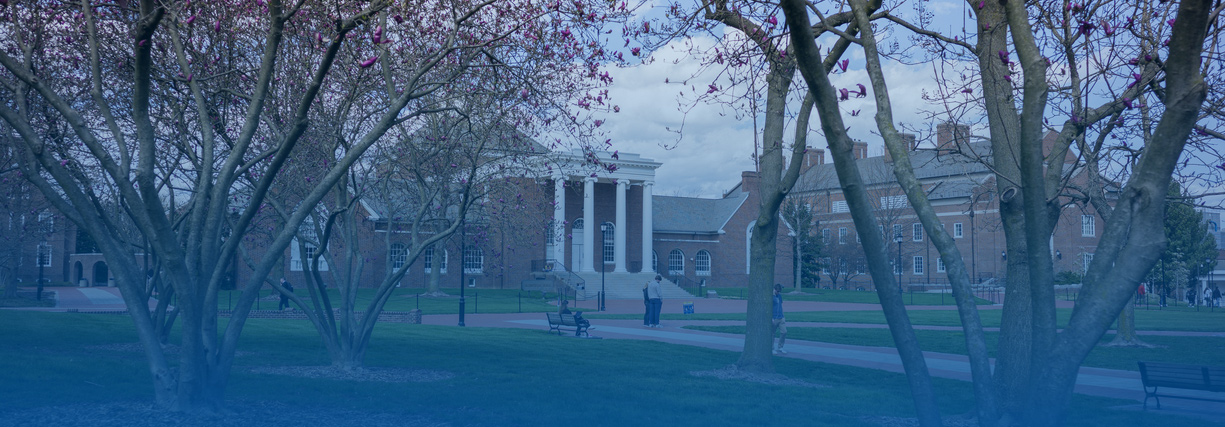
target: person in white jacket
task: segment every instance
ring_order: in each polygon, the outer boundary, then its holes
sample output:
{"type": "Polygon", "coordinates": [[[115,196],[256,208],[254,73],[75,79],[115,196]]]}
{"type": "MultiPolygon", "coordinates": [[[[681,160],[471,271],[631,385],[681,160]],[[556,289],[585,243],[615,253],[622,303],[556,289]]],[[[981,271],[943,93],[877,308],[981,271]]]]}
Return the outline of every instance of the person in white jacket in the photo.
{"type": "Polygon", "coordinates": [[[662,276],[656,275],[654,280],[647,284],[648,314],[647,322],[649,327],[660,328],[659,321],[660,314],[662,307],[662,291],[661,284],[662,276]]]}

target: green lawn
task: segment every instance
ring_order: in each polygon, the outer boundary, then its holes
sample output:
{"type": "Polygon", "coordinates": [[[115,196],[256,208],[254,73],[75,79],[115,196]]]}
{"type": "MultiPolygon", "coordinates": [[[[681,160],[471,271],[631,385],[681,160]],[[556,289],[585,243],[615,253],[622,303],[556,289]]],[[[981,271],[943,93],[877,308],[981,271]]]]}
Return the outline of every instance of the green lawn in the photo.
{"type": "MultiPolygon", "coordinates": [[[[786,301],[816,301],[854,303],[879,304],[879,298],[875,291],[868,291],[803,288],[802,294],[790,294],[792,288],[784,288],[786,301]]],[[[904,304],[911,305],[955,305],[951,292],[936,293],[915,292],[903,294],[904,304]]],[[[708,288],[717,292],[721,298],[742,299],[747,298],[747,288],[736,287],[734,288],[708,288]]],[[[991,301],[976,297],[976,303],[990,305],[991,301]]]]}
{"type": "MultiPolygon", "coordinates": [[[[1225,332],[1225,310],[1210,311],[1203,309],[1197,312],[1193,309],[1168,307],[1162,310],[1136,310],[1136,324],[1138,330],[1159,331],[1225,332]]],[[[800,312],[788,311],[786,315],[788,322],[820,322],[843,323],[886,324],[883,312],[876,310],[871,311],[840,311],[800,312]]],[[[907,310],[913,324],[920,325],[960,327],[961,323],[957,312],[953,310],[907,310]]],[[[675,314],[664,314],[660,317],[665,320],[745,320],[745,313],[698,313],[693,315],[675,314]]],[[[984,327],[999,327],[1003,310],[994,310],[979,310],[979,315],[984,327]]],[[[601,314],[593,313],[585,316],[591,318],[620,319],[640,319],[642,314],[601,314]]],[[[1057,309],[1057,320],[1061,327],[1066,325],[1072,313],[1072,309],[1057,309]]]]}
{"type": "MultiPolygon", "coordinates": [[[[311,326],[305,321],[251,319],[244,333],[226,397],[232,401],[276,401],[297,407],[326,407],[367,412],[400,414],[456,425],[569,425],[872,425],[863,416],[913,417],[906,380],[899,374],[783,358],[775,359],[778,373],[829,387],[813,388],[691,376],[690,372],[722,368],[735,361],[739,353],[637,340],[588,340],[550,335],[542,330],[494,329],[392,324],[378,326],[367,357],[369,366],[443,370],[455,374],[451,379],[428,383],[375,383],[301,378],[248,372],[252,366],[324,365],[328,361],[311,326]]],[[[141,354],[97,346],[135,341],[130,319],[124,316],[0,311],[0,399],[7,409],[78,403],[151,400],[149,373],[141,354]]],[[[1165,416],[1151,412],[1121,411],[1110,408],[1132,402],[1075,395],[1069,425],[1158,426],[1204,425],[1202,421],[1165,416]]],[[[973,399],[969,383],[939,379],[934,380],[944,415],[969,413],[973,399]]]]}
{"type": "MultiPolygon", "coordinates": [[[[465,294],[465,313],[504,313],[556,311],[557,307],[548,303],[556,299],[556,293],[547,294],[551,299],[542,298],[547,295],[537,291],[477,289],[466,289],[465,294]]],[[[451,288],[442,290],[450,296],[442,297],[433,297],[419,296],[425,290],[418,288],[397,288],[384,306],[384,311],[408,311],[419,307],[424,314],[458,314],[459,290],[451,288]]],[[[260,291],[262,297],[253,309],[277,309],[279,298],[272,289],[264,289],[260,291]]],[[[240,296],[240,291],[221,291],[218,297],[219,309],[230,309],[240,296]]],[[[359,289],[357,300],[357,310],[364,311],[374,294],[374,289],[359,289]]],[[[334,289],[328,289],[333,308],[339,306],[339,293],[334,289]]],[[[309,293],[304,289],[299,288],[294,293],[309,304],[309,293]]]]}
{"type": "MultiPolygon", "coordinates": [[[[1158,348],[1133,348],[1097,347],[1088,355],[1083,366],[1138,371],[1136,361],[1159,361],[1192,364],[1220,364],[1220,354],[1225,351],[1225,338],[1207,337],[1142,336],[1140,340],[1154,345],[1158,348]]],[[[895,347],[889,329],[828,328],[789,327],[787,339],[791,339],[851,345],[882,347],[895,347]]],[[[963,334],[958,331],[915,330],[920,346],[925,351],[965,355],[967,352],[963,334]]],[[[688,329],[737,334],[744,334],[744,326],[689,326],[688,329]]],[[[995,332],[985,332],[986,338],[991,357],[995,357],[999,334],[995,332]]],[[[1103,344],[1111,341],[1115,335],[1109,334],[1102,339],[1103,344]]]]}

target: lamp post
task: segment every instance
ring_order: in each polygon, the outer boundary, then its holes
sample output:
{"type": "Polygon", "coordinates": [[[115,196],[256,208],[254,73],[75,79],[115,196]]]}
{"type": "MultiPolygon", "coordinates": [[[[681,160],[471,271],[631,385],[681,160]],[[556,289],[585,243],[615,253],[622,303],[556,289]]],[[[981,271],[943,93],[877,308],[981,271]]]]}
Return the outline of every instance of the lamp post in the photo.
{"type": "Polygon", "coordinates": [[[465,293],[466,283],[464,259],[465,255],[465,243],[466,237],[465,228],[465,224],[463,224],[463,219],[461,216],[460,223],[460,233],[461,237],[460,254],[461,267],[460,272],[460,282],[461,294],[459,300],[459,315],[458,326],[465,327],[465,307],[466,303],[465,298],[465,293]]]}
{"type": "Polygon", "coordinates": [[[895,234],[894,241],[897,245],[898,252],[897,263],[895,267],[895,271],[897,272],[897,284],[899,289],[899,293],[904,293],[902,287],[902,247],[903,237],[900,232],[895,234]]]}
{"type": "MultiPolygon", "coordinates": [[[[607,262],[605,261],[601,263],[601,291],[598,299],[599,305],[599,311],[605,311],[605,272],[607,268],[607,262]]],[[[607,236],[608,224],[606,223],[600,225],[601,233],[601,241],[607,236]]],[[[603,260],[603,255],[601,257],[603,260]]],[[[603,251],[601,251],[602,255],[603,251]]]]}

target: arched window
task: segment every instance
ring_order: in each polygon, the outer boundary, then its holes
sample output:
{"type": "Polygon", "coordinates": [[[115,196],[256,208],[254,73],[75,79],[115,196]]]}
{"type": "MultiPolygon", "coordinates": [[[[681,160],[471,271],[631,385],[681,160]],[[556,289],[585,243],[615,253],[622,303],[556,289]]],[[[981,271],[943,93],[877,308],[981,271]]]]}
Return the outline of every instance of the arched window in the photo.
{"type": "Polygon", "coordinates": [[[750,275],[751,271],[751,243],[753,234],[753,230],[757,221],[753,220],[755,221],[751,221],[746,229],[745,248],[744,257],[745,255],[745,273],[750,275]]]}
{"type": "Polygon", "coordinates": [[[658,265],[658,255],[656,251],[652,250],[651,271],[657,273],[659,272],[658,265]]]}
{"type": "Polygon", "coordinates": [[[615,232],[615,225],[608,222],[606,222],[601,225],[603,245],[603,262],[606,264],[615,263],[615,246],[616,244],[614,236],[615,232]]]}
{"type": "MultiPolygon", "coordinates": [[[[435,249],[432,247],[426,249],[424,256],[424,271],[431,274],[435,259],[435,249]]],[[[438,262],[441,274],[447,274],[447,251],[444,249],[438,262]]]]}
{"type": "Polygon", "coordinates": [[[573,221],[573,225],[572,229],[575,230],[580,230],[584,229],[584,221],[582,218],[578,218],[573,221]]]}
{"type": "Polygon", "coordinates": [[[471,246],[473,247],[465,247],[463,255],[463,264],[464,272],[468,274],[478,274],[483,272],[483,250],[479,247],[471,246]]]}
{"type": "Polygon", "coordinates": [[[407,259],[407,251],[405,245],[399,243],[391,244],[391,247],[389,253],[389,265],[392,270],[398,270],[403,267],[407,259]]]}
{"type": "Polygon", "coordinates": [[[679,275],[683,275],[685,270],[684,261],[684,254],[680,249],[675,249],[670,252],[668,262],[668,274],[674,276],[679,275]]]}
{"type": "Polygon", "coordinates": [[[709,252],[705,250],[700,250],[695,257],[695,270],[697,276],[711,276],[711,256],[709,252]]]}

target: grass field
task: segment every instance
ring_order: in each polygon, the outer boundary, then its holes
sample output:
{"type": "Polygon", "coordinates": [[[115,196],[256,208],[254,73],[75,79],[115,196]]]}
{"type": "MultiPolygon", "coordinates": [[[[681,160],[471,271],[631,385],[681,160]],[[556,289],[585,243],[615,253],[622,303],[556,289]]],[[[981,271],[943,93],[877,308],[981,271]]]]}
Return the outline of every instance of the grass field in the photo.
{"type": "MultiPolygon", "coordinates": [[[[465,313],[507,313],[556,311],[556,305],[551,305],[547,302],[557,299],[555,293],[542,294],[538,291],[528,291],[485,289],[474,290],[469,289],[465,291],[465,313]]],[[[448,296],[440,297],[420,296],[425,290],[418,288],[397,288],[384,307],[384,311],[407,311],[418,308],[425,314],[451,314],[458,313],[459,289],[450,288],[441,290],[448,296]]],[[[280,297],[271,289],[260,290],[261,297],[254,309],[276,309],[280,297]]],[[[218,297],[219,309],[231,309],[240,295],[240,291],[221,291],[218,297]]],[[[374,294],[374,289],[358,289],[357,310],[364,311],[374,294]]],[[[339,307],[339,293],[334,289],[328,289],[333,307],[339,307]]],[[[304,289],[299,288],[294,293],[309,304],[309,293],[304,289]]]]}
{"type": "MultiPolygon", "coordinates": [[[[826,387],[815,388],[693,376],[690,372],[720,369],[737,360],[738,353],[638,340],[588,340],[554,336],[540,330],[469,328],[395,324],[378,326],[366,362],[373,367],[441,370],[455,375],[449,379],[424,383],[382,383],[315,379],[252,373],[251,368],[271,366],[327,365],[327,359],[311,326],[304,321],[251,319],[245,331],[226,398],[236,402],[276,400],[294,407],[332,407],[345,410],[396,414],[456,425],[530,426],[559,424],[604,425],[880,425],[874,417],[912,417],[913,412],[905,379],[899,374],[783,358],[774,359],[778,373],[826,387]]],[[[0,401],[5,402],[0,413],[18,408],[124,401],[148,402],[151,398],[149,373],[141,353],[107,347],[136,341],[129,318],[122,316],[0,311],[0,401]]],[[[1145,425],[1198,426],[1202,421],[1111,408],[1129,402],[1077,395],[1071,403],[1070,425],[1141,426],[1145,425]]],[[[969,383],[935,378],[941,409],[948,416],[971,411],[972,394],[969,383]]]]}
{"type": "MultiPolygon", "coordinates": [[[[1152,309],[1148,310],[1136,309],[1136,330],[1151,331],[1225,332],[1225,310],[1209,311],[1205,309],[1198,311],[1184,307],[1167,307],[1161,310],[1152,309]]],[[[823,322],[840,323],[887,324],[881,310],[863,311],[828,311],[802,312],[788,311],[786,315],[788,322],[823,322]]],[[[961,323],[957,312],[953,310],[908,310],[908,315],[912,323],[916,325],[960,327],[961,323]]],[[[679,314],[664,314],[660,317],[665,320],[745,320],[745,313],[698,313],[689,315],[679,314]]],[[[996,328],[1000,326],[1002,310],[978,310],[983,327],[996,328]]],[[[636,319],[641,318],[641,314],[604,314],[592,313],[584,316],[591,318],[636,319]]],[[[1057,320],[1061,328],[1066,325],[1072,313],[1072,309],[1062,308],[1057,310],[1057,320]]]]}
{"type": "MultiPolygon", "coordinates": [[[[805,288],[801,293],[790,293],[792,288],[785,288],[785,299],[789,301],[816,301],[873,304],[879,304],[879,298],[875,291],[820,289],[805,288]]],[[[948,292],[940,293],[913,292],[903,294],[903,301],[908,305],[955,305],[952,295],[948,292]]],[[[718,293],[721,298],[742,299],[747,298],[747,288],[737,287],[735,288],[708,288],[718,293]]],[[[976,298],[977,304],[993,304],[989,299],[976,298]]]]}

